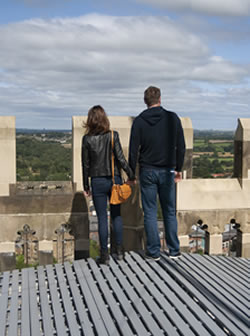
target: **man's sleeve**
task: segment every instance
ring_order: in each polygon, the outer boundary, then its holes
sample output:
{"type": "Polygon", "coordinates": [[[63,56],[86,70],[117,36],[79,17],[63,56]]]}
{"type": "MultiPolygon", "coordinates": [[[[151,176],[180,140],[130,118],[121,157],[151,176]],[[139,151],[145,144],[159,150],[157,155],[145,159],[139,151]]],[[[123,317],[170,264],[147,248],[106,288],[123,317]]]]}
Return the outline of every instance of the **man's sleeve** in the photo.
{"type": "Polygon", "coordinates": [[[139,130],[137,124],[136,119],[135,119],[132,126],[130,135],[129,154],[129,165],[135,175],[137,160],[139,147],[140,145],[140,137],[139,130]]]}
{"type": "Polygon", "coordinates": [[[183,166],[185,154],[185,150],[186,150],[184,134],[181,122],[181,121],[178,117],[177,131],[177,135],[176,152],[176,170],[177,172],[181,172],[183,166]]]}

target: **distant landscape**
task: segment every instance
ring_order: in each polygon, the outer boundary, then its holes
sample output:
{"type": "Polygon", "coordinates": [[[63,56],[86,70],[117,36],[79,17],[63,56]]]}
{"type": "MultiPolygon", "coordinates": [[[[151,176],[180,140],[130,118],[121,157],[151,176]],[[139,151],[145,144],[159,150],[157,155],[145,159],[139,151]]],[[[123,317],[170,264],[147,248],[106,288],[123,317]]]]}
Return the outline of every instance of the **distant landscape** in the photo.
{"type": "MultiPolygon", "coordinates": [[[[64,181],[71,180],[72,172],[72,134],[70,130],[42,130],[16,129],[16,135],[17,157],[17,181],[64,181]]],[[[197,130],[194,130],[194,137],[193,164],[193,178],[230,178],[233,174],[233,157],[234,145],[233,141],[234,135],[234,131],[197,130]]]]}
{"type": "Polygon", "coordinates": [[[17,181],[66,181],[71,179],[72,165],[72,136],[71,131],[64,131],[26,130],[23,131],[17,130],[16,139],[17,163],[17,181]]]}
{"type": "Polygon", "coordinates": [[[234,147],[234,131],[203,131],[195,130],[194,133],[193,165],[193,178],[229,178],[233,176],[234,147]]]}

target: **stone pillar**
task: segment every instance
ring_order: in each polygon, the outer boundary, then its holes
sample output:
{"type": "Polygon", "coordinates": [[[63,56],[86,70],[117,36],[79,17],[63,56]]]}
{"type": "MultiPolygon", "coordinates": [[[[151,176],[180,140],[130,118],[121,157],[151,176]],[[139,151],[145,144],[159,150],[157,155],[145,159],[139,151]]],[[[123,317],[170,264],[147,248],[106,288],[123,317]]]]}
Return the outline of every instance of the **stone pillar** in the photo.
{"type": "Polygon", "coordinates": [[[214,235],[210,235],[210,239],[209,254],[212,255],[221,255],[222,253],[222,234],[212,234],[214,235]]]}
{"type": "Polygon", "coordinates": [[[193,130],[192,123],[190,118],[186,117],[187,118],[180,118],[181,120],[182,125],[184,133],[186,147],[186,151],[185,156],[183,168],[183,178],[186,179],[190,179],[192,178],[192,174],[193,148],[193,130]]]}
{"type": "Polygon", "coordinates": [[[42,265],[53,264],[53,241],[43,240],[44,241],[39,241],[38,252],[38,257],[39,265],[42,265]]]}
{"type": "Polygon", "coordinates": [[[246,234],[242,234],[242,257],[247,258],[249,258],[250,260],[250,233],[244,233],[246,234]]]}
{"type": "Polygon", "coordinates": [[[250,180],[250,119],[245,119],[242,118],[238,119],[238,126],[235,134],[234,145],[234,176],[242,180],[247,179],[245,180],[250,180]]]}
{"type": "Polygon", "coordinates": [[[189,252],[189,236],[187,235],[182,235],[184,236],[179,236],[180,246],[181,251],[187,253],[189,252]]]}
{"type": "Polygon", "coordinates": [[[6,117],[0,117],[0,160],[1,164],[0,177],[0,196],[9,196],[9,184],[16,183],[16,156],[15,121],[15,117],[10,116],[6,117]]]}
{"type": "MultiPolygon", "coordinates": [[[[184,133],[186,147],[186,151],[184,160],[183,171],[183,179],[192,179],[192,173],[193,151],[193,131],[192,122],[190,118],[186,117],[184,118],[180,118],[181,120],[182,125],[184,133]]],[[[180,243],[180,247],[182,252],[188,252],[189,248],[189,236],[187,235],[182,235],[180,236],[179,237],[180,243]]],[[[179,192],[178,184],[176,190],[177,194],[177,195],[176,195],[178,201],[178,192],[179,192]]],[[[179,228],[179,232],[183,232],[183,228],[179,228]]],[[[178,220],[179,224],[180,225],[181,225],[181,221],[178,220]]],[[[177,210],[178,208],[178,202],[177,200],[177,210]]]]}
{"type": "Polygon", "coordinates": [[[84,134],[83,122],[86,121],[87,117],[83,117],[73,116],[72,119],[72,172],[72,182],[75,183],[76,189],[76,191],[83,191],[82,178],[81,155],[81,152],[82,138],[84,134]]]}
{"type": "MultiPolygon", "coordinates": [[[[240,184],[242,188],[242,193],[248,195],[250,194],[250,118],[246,119],[247,118],[239,118],[238,121],[238,125],[235,133],[234,144],[234,177],[238,178],[240,184]]],[[[242,238],[242,256],[248,258],[250,257],[250,220],[248,219],[245,224],[243,233],[242,238]]],[[[249,215],[246,217],[250,217],[249,215]]],[[[248,207],[249,210],[249,204],[248,207]]]]}

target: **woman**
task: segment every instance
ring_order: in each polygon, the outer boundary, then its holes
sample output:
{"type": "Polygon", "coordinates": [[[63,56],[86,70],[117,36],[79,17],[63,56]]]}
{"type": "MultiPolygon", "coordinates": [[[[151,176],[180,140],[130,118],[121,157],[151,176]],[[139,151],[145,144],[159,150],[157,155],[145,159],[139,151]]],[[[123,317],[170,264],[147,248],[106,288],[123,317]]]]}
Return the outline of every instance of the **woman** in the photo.
{"type": "MultiPolygon", "coordinates": [[[[89,176],[91,179],[91,186],[93,201],[98,219],[98,228],[101,252],[99,263],[109,264],[108,243],[108,229],[107,206],[107,199],[110,199],[112,184],[112,170],[111,166],[112,150],[110,124],[104,109],[99,105],[92,107],[88,112],[88,116],[87,121],[84,125],[86,132],[82,141],[82,159],[83,177],[84,191],[86,196],[90,196],[89,176]]],[[[128,176],[129,180],[134,180],[134,175],[127,162],[124,156],[120,142],[118,132],[114,131],[114,142],[115,182],[117,184],[122,184],[121,173],[121,168],[125,171],[128,176]]],[[[110,204],[110,211],[116,242],[116,252],[119,260],[123,259],[122,242],[122,220],[120,212],[120,205],[114,205],[110,204]]]]}

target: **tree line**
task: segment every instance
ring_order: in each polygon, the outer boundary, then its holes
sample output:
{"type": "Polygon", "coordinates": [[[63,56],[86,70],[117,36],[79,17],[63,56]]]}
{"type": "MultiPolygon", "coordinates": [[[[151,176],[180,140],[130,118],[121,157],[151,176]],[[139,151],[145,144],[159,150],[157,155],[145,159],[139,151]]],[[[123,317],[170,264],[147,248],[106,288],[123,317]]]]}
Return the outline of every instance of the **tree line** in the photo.
{"type": "Polygon", "coordinates": [[[38,140],[32,136],[23,136],[18,138],[16,144],[17,152],[17,181],[66,181],[71,179],[72,163],[72,155],[71,148],[66,148],[60,143],[53,141],[45,141],[43,142],[38,140]]]}
{"type": "MultiPolygon", "coordinates": [[[[17,181],[64,181],[71,180],[72,172],[72,159],[71,138],[71,134],[58,131],[57,132],[37,133],[18,133],[16,140],[17,154],[17,181]]],[[[194,154],[198,154],[199,158],[194,155],[193,164],[193,178],[210,178],[215,174],[225,174],[224,178],[233,174],[233,142],[224,142],[213,143],[210,139],[225,140],[233,140],[233,132],[213,131],[194,131],[194,154]],[[225,154],[231,154],[227,158],[225,154]]]]}

